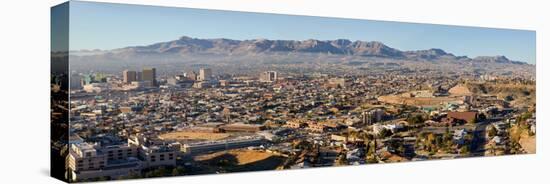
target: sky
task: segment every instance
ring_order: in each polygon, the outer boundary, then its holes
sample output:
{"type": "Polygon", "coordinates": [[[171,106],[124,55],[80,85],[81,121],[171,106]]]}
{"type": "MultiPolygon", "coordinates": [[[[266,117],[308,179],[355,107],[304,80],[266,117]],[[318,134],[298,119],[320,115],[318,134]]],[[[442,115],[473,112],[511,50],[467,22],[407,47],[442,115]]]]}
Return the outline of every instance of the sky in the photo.
{"type": "Polygon", "coordinates": [[[70,12],[70,50],[93,49],[110,49],[146,45],[161,42],[175,40],[182,36],[187,36],[195,38],[224,38],[240,40],[261,38],[270,39],[297,40],[315,39],[324,40],[343,39],[369,41],[379,41],[389,46],[403,51],[439,48],[459,56],[466,56],[470,57],[503,55],[513,60],[535,63],[536,31],[437,25],[351,19],[254,13],[151,6],[133,5],[71,1],[70,12]]]}

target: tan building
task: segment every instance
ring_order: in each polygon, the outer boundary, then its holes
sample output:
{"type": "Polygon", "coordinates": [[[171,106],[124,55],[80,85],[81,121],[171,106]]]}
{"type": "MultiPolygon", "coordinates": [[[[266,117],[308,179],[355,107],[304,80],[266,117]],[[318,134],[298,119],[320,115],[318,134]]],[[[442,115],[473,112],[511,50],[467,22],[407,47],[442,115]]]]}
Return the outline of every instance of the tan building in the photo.
{"type": "Polygon", "coordinates": [[[117,178],[122,176],[126,176],[131,173],[138,173],[141,169],[141,162],[137,157],[138,151],[137,147],[129,145],[118,145],[102,147],[97,144],[92,144],[84,142],[85,143],[73,144],[70,147],[69,153],[67,160],[68,176],[74,181],[79,181],[88,179],[107,178],[117,178]]]}
{"type": "Polygon", "coordinates": [[[260,81],[265,82],[276,82],[278,77],[278,73],[275,71],[267,71],[262,73],[261,73],[260,77],[260,81]]]}
{"type": "Polygon", "coordinates": [[[184,74],[186,78],[187,78],[193,81],[197,80],[197,73],[196,75],[195,71],[191,71],[187,72],[184,74]]]}
{"type": "Polygon", "coordinates": [[[305,124],[300,121],[296,120],[290,120],[292,121],[287,121],[286,124],[288,127],[297,129],[305,126],[305,124]]]}
{"type": "Polygon", "coordinates": [[[175,166],[176,162],[177,154],[181,151],[181,146],[179,143],[165,144],[156,145],[155,141],[152,141],[144,137],[145,136],[133,136],[128,139],[128,144],[137,146],[140,148],[138,152],[138,156],[143,162],[142,167],[147,168],[161,166],[175,166]]]}
{"type": "Polygon", "coordinates": [[[155,145],[154,141],[150,141],[140,136],[133,136],[128,139],[128,144],[123,144],[104,146],[84,142],[75,144],[71,144],[68,155],[66,159],[67,174],[72,181],[78,181],[103,178],[110,179],[116,179],[123,176],[127,176],[133,173],[139,173],[142,169],[151,168],[162,166],[176,166],[176,158],[181,149],[181,145],[178,143],[155,145]]]}
{"type": "Polygon", "coordinates": [[[362,120],[363,124],[367,125],[371,125],[373,124],[381,121],[385,112],[384,111],[383,109],[374,109],[372,110],[363,112],[361,115],[362,120]]]}
{"type": "Polygon", "coordinates": [[[106,155],[98,153],[97,148],[96,150],[95,145],[87,143],[82,143],[78,144],[72,144],[70,148],[70,153],[67,159],[68,168],[69,168],[73,171],[95,170],[106,167],[107,159],[106,155]]]}
{"type": "Polygon", "coordinates": [[[351,84],[344,78],[331,78],[328,80],[327,87],[334,88],[345,88],[349,86],[351,84]]]}
{"type": "Polygon", "coordinates": [[[137,72],[135,71],[124,70],[123,73],[123,82],[127,84],[129,84],[134,81],[137,81],[138,80],[137,76],[137,72]]]}
{"type": "Polygon", "coordinates": [[[328,130],[328,128],[325,124],[314,122],[308,122],[307,130],[314,132],[322,133],[328,130]]]}
{"type": "Polygon", "coordinates": [[[151,82],[152,85],[156,85],[157,84],[156,77],[156,69],[154,68],[144,68],[142,72],[142,79],[143,81],[147,81],[151,82]]]}
{"type": "Polygon", "coordinates": [[[199,71],[199,76],[197,78],[198,81],[206,81],[211,80],[212,74],[212,70],[209,68],[201,68],[199,71]]]}
{"type": "Polygon", "coordinates": [[[143,160],[143,168],[148,168],[162,166],[176,166],[176,162],[177,154],[180,150],[180,148],[173,148],[169,146],[151,146],[149,147],[143,147],[143,149],[141,149],[139,153],[139,157],[143,160]]]}

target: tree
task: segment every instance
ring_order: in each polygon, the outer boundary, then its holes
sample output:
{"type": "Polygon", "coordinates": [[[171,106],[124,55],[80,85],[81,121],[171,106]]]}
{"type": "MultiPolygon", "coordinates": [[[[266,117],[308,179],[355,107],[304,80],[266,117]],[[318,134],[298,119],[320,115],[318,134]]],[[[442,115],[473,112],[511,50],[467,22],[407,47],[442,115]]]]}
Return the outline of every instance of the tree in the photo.
{"type": "Polygon", "coordinates": [[[347,165],[347,161],[345,153],[343,153],[338,157],[337,164],[340,165],[347,165]]]}
{"type": "Polygon", "coordinates": [[[350,131],[348,135],[349,137],[349,139],[356,140],[358,137],[358,132],[356,131],[350,131]]]}
{"type": "Polygon", "coordinates": [[[371,138],[369,138],[369,135],[365,132],[360,132],[360,136],[359,136],[363,141],[364,143],[367,147],[367,149],[370,142],[371,138]]]}
{"type": "Polygon", "coordinates": [[[487,150],[489,150],[491,155],[497,155],[495,153],[496,147],[494,143],[490,143],[489,145],[489,149],[487,150]]]}
{"type": "Polygon", "coordinates": [[[487,118],[486,114],[485,113],[481,113],[478,115],[478,119],[482,121],[486,120],[487,118]]]}
{"type": "Polygon", "coordinates": [[[177,176],[182,175],[185,171],[185,169],[183,167],[179,166],[177,167],[172,170],[172,174],[173,176],[177,176]]]}
{"type": "Polygon", "coordinates": [[[423,123],[425,121],[424,117],[420,114],[416,114],[418,115],[415,115],[411,117],[407,118],[407,122],[409,122],[409,123],[414,125],[423,123]]]}
{"type": "Polygon", "coordinates": [[[168,170],[164,167],[161,167],[156,170],[156,174],[159,176],[163,176],[166,175],[166,174],[168,170]]]}
{"type": "Polygon", "coordinates": [[[293,147],[294,149],[298,149],[307,150],[311,148],[312,146],[308,141],[300,140],[302,141],[298,141],[294,142],[293,147]]]}
{"type": "Polygon", "coordinates": [[[227,159],[221,158],[223,159],[218,160],[218,163],[216,164],[220,167],[223,167],[231,165],[229,160],[227,159]]]}
{"type": "Polygon", "coordinates": [[[489,137],[491,138],[495,136],[496,136],[497,132],[496,128],[493,126],[491,126],[488,131],[489,132],[487,132],[489,137]]]}
{"type": "Polygon", "coordinates": [[[451,140],[453,136],[451,134],[448,128],[447,127],[446,131],[443,136],[444,141],[451,140]]]}
{"type": "Polygon", "coordinates": [[[376,156],[377,155],[371,155],[373,156],[369,156],[366,158],[366,162],[369,163],[378,163],[379,162],[376,156]]]}
{"type": "Polygon", "coordinates": [[[367,142],[366,145],[366,157],[373,155],[375,151],[374,148],[375,147],[371,144],[369,143],[371,142],[367,142]]]}
{"type": "Polygon", "coordinates": [[[460,149],[460,153],[463,155],[468,155],[470,152],[469,146],[462,146],[460,149]]]}
{"type": "Polygon", "coordinates": [[[435,135],[433,133],[429,133],[427,136],[426,141],[427,139],[428,144],[430,144],[430,145],[435,143],[435,135]]]}
{"type": "Polygon", "coordinates": [[[404,155],[405,153],[405,148],[403,144],[399,144],[397,148],[397,153],[400,155],[404,155]]]}
{"type": "Polygon", "coordinates": [[[365,159],[366,163],[378,163],[378,160],[376,154],[376,139],[371,139],[371,141],[365,142],[366,146],[366,150],[365,159]]]}
{"type": "Polygon", "coordinates": [[[97,178],[96,182],[97,181],[107,181],[110,179],[106,176],[104,176],[97,178]]]}
{"type": "Polygon", "coordinates": [[[476,123],[477,122],[477,118],[474,118],[469,120],[468,119],[467,123],[472,125],[476,123]]]}
{"type": "Polygon", "coordinates": [[[138,172],[132,172],[134,171],[130,172],[128,176],[126,177],[129,179],[135,179],[142,178],[141,174],[138,172]]]}
{"type": "Polygon", "coordinates": [[[155,177],[160,177],[165,175],[166,171],[167,170],[163,167],[160,167],[160,168],[150,171],[146,172],[145,175],[146,178],[155,177]]]}
{"type": "Polygon", "coordinates": [[[383,128],[385,129],[380,130],[379,135],[379,136],[383,138],[391,136],[393,134],[390,130],[383,128]]]}
{"type": "Polygon", "coordinates": [[[435,144],[437,148],[442,148],[443,146],[443,142],[444,144],[443,139],[441,136],[436,136],[435,143],[435,144]]]}

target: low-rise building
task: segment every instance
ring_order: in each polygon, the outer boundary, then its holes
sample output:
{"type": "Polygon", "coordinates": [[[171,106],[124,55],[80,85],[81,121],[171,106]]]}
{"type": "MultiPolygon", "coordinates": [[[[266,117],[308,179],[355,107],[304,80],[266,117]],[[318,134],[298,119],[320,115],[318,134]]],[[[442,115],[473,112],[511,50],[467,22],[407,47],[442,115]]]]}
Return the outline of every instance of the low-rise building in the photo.
{"type": "Polygon", "coordinates": [[[132,136],[127,143],[122,143],[110,145],[102,145],[99,143],[92,143],[84,142],[71,144],[67,158],[66,167],[69,169],[67,174],[71,180],[76,181],[91,179],[105,178],[110,179],[115,179],[122,176],[127,176],[133,173],[138,173],[143,169],[162,166],[175,166],[177,155],[181,148],[178,143],[158,145],[148,142],[145,138],[137,136],[132,136]]]}
{"type": "Polygon", "coordinates": [[[189,154],[191,155],[204,153],[223,150],[242,148],[252,146],[257,146],[261,145],[265,143],[265,139],[260,136],[254,136],[252,137],[248,137],[236,139],[228,140],[214,141],[210,141],[193,143],[183,144],[182,150],[185,154],[189,154]]]}

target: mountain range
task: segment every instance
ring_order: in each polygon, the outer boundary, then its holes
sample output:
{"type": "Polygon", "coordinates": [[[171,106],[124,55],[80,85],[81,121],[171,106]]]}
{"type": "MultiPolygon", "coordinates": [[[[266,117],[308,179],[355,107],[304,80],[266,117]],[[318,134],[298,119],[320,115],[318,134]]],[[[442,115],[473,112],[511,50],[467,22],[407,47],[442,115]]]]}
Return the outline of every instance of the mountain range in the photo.
{"type": "Polygon", "coordinates": [[[303,40],[271,40],[265,39],[235,40],[222,38],[216,39],[202,39],[183,36],[176,40],[164,42],[143,46],[135,46],[105,51],[91,50],[93,51],[77,51],[71,53],[79,53],[79,55],[90,55],[107,54],[113,56],[143,55],[143,54],[166,55],[207,54],[244,55],[262,53],[318,53],[334,55],[359,56],[364,57],[375,57],[404,60],[427,61],[436,61],[440,60],[487,63],[517,64],[523,65],[528,63],[518,61],[514,61],[509,59],[504,56],[481,56],[473,58],[469,58],[465,56],[456,56],[441,49],[435,48],[426,50],[402,51],[388,46],[380,42],[374,41],[351,41],[346,39],[328,40],[317,40],[313,39],[303,40]]]}

